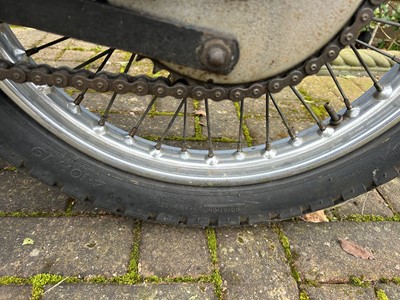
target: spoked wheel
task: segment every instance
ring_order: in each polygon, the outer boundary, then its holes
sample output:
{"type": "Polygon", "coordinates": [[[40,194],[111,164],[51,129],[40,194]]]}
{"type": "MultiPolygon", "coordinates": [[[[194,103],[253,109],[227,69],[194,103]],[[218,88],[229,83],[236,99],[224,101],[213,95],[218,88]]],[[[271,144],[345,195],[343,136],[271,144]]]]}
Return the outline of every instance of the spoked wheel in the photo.
{"type": "MultiPolygon", "coordinates": [[[[280,64],[252,72],[257,65],[248,66],[239,60],[236,71],[227,76],[186,68],[106,47],[94,47],[95,55],[71,69],[55,68],[56,58],[45,62],[53,67],[35,66],[35,52],[46,51],[66,51],[71,40],[61,36],[29,49],[24,48],[7,24],[0,25],[0,57],[7,61],[0,70],[8,70],[8,80],[1,81],[0,138],[0,154],[14,164],[25,167],[35,176],[50,184],[59,186],[69,195],[94,202],[99,207],[141,219],[168,223],[206,226],[248,224],[284,219],[335,205],[388,181],[398,175],[400,156],[399,98],[400,88],[399,66],[395,64],[379,81],[369,70],[362,52],[354,46],[356,42],[398,63],[396,57],[352,37],[349,47],[364,69],[372,87],[356,99],[350,99],[330,63],[339,54],[341,39],[354,24],[369,1],[354,1],[353,6],[336,27],[317,43],[318,49],[307,49],[291,59],[286,67],[280,64]],[[296,86],[304,76],[317,73],[323,62],[338,97],[313,103],[302,88],[296,86]],[[122,91],[135,78],[146,72],[149,83],[155,81],[148,96],[138,96],[122,91]],[[254,136],[247,121],[249,114],[255,114],[258,136],[254,136]],[[179,87],[187,94],[176,99],[166,95],[168,86],[174,88],[175,95],[179,95],[179,87]],[[127,122],[122,122],[115,116],[122,103],[128,108],[123,115],[127,122]],[[101,94],[87,88],[84,81],[89,78],[95,90],[105,90],[101,94]],[[152,122],[155,116],[162,117],[164,122],[152,122]],[[111,81],[114,91],[106,87],[111,81]],[[318,105],[326,102],[324,110],[318,105]],[[155,82],[162,79],[165,85],[155,82]],[[126,75],[118,77],[119,71],[126,75]]],[[[147,12],[146,1],[133,8],[147,12]]],[[[161,6],[154,14],[168,13],[161,6]]],[[[284,59],[283,54],[266,60],[284,59]]],[[[129,6],[123,2],[114,1],[118,5],[129,6]]],[[[136,84],[136,94],[143,94],[136,84]]]]}

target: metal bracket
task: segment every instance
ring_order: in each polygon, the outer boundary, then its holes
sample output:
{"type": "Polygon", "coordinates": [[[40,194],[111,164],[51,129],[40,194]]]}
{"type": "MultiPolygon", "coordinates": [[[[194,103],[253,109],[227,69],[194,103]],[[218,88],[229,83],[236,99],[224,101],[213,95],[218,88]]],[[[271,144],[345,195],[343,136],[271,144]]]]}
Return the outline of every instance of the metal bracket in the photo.
{"type": "Polygon", "coordinates": [[[137,12],[115,7],[108,4],[89,0],[0,0],[0,20],[12,24],[26,26],[103,45],[129,51],[158,60],[221,74],[229,74],[233,69],[239,58],[239,45],[235,38],[225,33],[216,32],[210,29],[191,27],[144,15],[137,12]]]}

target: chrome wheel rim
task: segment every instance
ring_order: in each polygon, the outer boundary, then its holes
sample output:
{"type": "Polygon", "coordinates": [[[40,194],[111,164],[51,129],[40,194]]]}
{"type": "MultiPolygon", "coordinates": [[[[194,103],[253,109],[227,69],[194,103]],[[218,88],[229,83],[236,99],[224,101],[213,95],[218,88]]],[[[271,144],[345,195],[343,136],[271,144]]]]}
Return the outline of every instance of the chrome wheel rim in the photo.
{"type": "MultiPolygon", "coordinates": [[[[84,108],[74,104],[72,99],[61,89],[45,86],[37,86],[33,84],[17,84],[7,81],[0,82],[0,87],[15,103],[40,124],[62,140],[82,152],[111,166],[127,172],[152,179],[171,183],[196,186],[211,186],[218,187],[257,184],[279,179],[309,171],[344,156],[371,141],[396,124],[400,113],[399,102],[399,68],[396,64],[380,81],[385,90],[378,92],[372,88],[352,103],[352,110],[338,112],[345,116],[341,126],[334,127],[329,125],[329,120],[325,120],[326,130],[322,131],[315,125],[297,134],[297,139],[286,138],[272,143],[271,150],[265,152],[265,145],[243,148],[240,152],[233,150],[215,150],[213,158],[209,156],[207,151],[190,149],[182,152],[180,148],[164,145],[159,150],[155,149],[156,143],[137,137],[132,138],[124,131],[108,123],[104,126],[97,126],[99,118],[84,108]]],[[[24,50],[9,28],[2,23],[0,33],[0,56],[15,62],[26,58],[24,50]]]]}

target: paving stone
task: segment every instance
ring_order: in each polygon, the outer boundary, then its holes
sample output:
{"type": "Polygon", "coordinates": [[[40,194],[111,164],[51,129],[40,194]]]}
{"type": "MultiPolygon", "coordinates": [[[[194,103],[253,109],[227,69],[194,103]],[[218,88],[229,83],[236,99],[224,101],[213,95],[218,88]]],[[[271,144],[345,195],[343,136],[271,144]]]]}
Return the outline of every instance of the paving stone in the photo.
{"type": "Polygon", "coordinates": [[[373,83],[371,79],[368,77],[356,77],[358,78],[354,78],[353,81],[362,91],[366,91],[373,87],[373,83]]]}
{"type": "Polygon", "coordinates": [[[204,230],[185,227],[176,227],[148,224],[144,224],[142,231],[142,237],[140,249],[141,251],[139,269],[139,273],[144,276],[148,276],[155,275],[161,277],[198,276],[211,274],[211,265],[207,243],[204,230]]]}
{"type": "MultiPolygon", "coordinates": [[[[181,101],[181,99],[176,99],[172,97],[165,97],[157,99],[156,104],[156,111],[159,112],[172,112],[174,113],[177,108],[178,108],[181,101]]],[[[193,100],[191,99],[187,99],[187,112],[192,114],[194,110],[193,105],[193,100]]],[[[180,112],[182,113],[184,112],[184,108],[183,106],[180,112]]]]}
{"type": "MultiPolygon", "coordinates": [[[[154,116],[148,116],[139,127],[138,136],[162,136],[173,116],[156,115],[154,116]]],[[[119,114],[111,114],[108,119],[110,123],[128,132],[130,131],[137,122],[140,116],[125,115],[119,114]]],[[[183,128],[184,118],[179,115],[175,120],[172,126],[168,132],[167,137],[175,136],[181,137],[183,132],[183,128]]],[[[194,122],[193,118],[187,118],[187,124],[186,133],[187,137],[194,136],[194,122]]]]}
{"type": "Polygon", "coordinates": [[[281,246],[278,241],[277,236],[271,229],[263,226],[252,227],[225,229],[217,230],[218,246],[218,253],[221,275],[225,282],[227,299],[298,299],[298,289],[296,283],[292,277],[281,246]]]}
{"type": "MultiPolygon", "coordinates": [[[[118,95],[115,100],[111,108],[111,112],[116,113],[129,113],[133,115],[141,115],[145,111],[151,100],[151,97],[141,96],[135,96],[128,94],[124,95],[118,95]]],[[[90,92],[86,93],[82,105],[91,111],[104,112],[108,105],[111,99],[112,93],[98,93],[88,91],[90,92]]],[[[72,94],[72,97],[75,98],[80,92],[75,90],[72,94]]]]}
{"type": "Polygon", "coordinates": [[[37,46],[40,44],[41,40],[43,40],[47,34],[46,32],[40,31],[34,29],[22,27],[11,26],[11,28],[13,32],[23,45],[25,49],[29,49],[33,47],[37,46]]]}
{"type": "Polygon", "coordinates": [[[349,285],[343,284],[327,285],[323,285],[318,287],[306,287],[305,290],[308,294],[311,300],[338,300],[336,299],[345,300],[363,300],[376,299],[375,296],[374,289],[371,287],[366,288],[349,285]]]}
{"type": "MultiPolygon", "coordinates": [[[[266,125],[265,120],[258,118],[247,118],[245,121],[248,128],[253,139],[253,145],[265,144],[266,132],[266,125]]],[[[272,118],[276,117],[275,121],[270,124],[270,139],[272,142],[280,139],[289,138],[288,130],[282,123],[277,114],[271,113],[272,118]]],[[[294,125],[291,127],[292,131],[296,133],[309,127],[315,125],[307,119],[299,119],[295,122],[291,122],[290,126],[294,125]]]]}
{"type": "Polygon", "coordinates": [[[375,189],[369,192],[361,195],[350,201],[346,202],[346,203],[335,208],[336,211],[339,215],[344,216],[352,214],[372,215],[376,215],[389,217],[393,216],[393,213],[388,206],[388,205],[379,194],[375,189]]]}
{"type": "Polygon", "coordinates": [[[101,52],[109,48],[106,47],[104,46],[99,46],[99,45],[84,41],[75,39],[71,39],[69,46],[70,49],[76,49],[91,50],[95,50],[99,52],[101,52]]]}
{"type": "Polygon", "coordinates": [[[67,276],[80,276],[101,275],[108,277],[126,273],[128,267],[133,240],[132,233],[133,221],[125,218],[103,216],[94,218],[85,217],[37,218],[0,218],[0,227],[2,231],[0,246],[0,254],[1,260],[0,275],[28,277],[40,273],[52,273],[67,276]],[[24,238],[30,238],[35,242],[31,245],[23,245],[24,238]]]}
{"type": "Polygon", "coordinates": [[[400,212],[400,177],[398,177],[385,184],[380,186],[377,188],[383,197],[390,205],[396,212],[400,212]]]}
{"type": "MultiPolygon", "coordinates": [[[[333,83],[332,77],[328,76],[314,76],[305,78],[299,86],[299,90],[306,94],[306,101],[311,101],[318,106],[322,106],[328,102],[333,106],[336,111],[338,111],[344,108],[344,103],[342,99],[337,97],[333,90],[328,86],[324,84],[324,81],[329,80],[333,83]]],[[[328,116],[323,108],[319,110],[324,113],[324,117],[319,116],[323,119],[328,116]]]]}
{"type": "MultiPolygon", "coordinates": [[[[345,76],[338,76],[337,78],[345,93],[351,102],[358,98],[358,97],[364,93],[365,88],[364,83],[365,85],[365,79],[350,75],[345,76]],[[362,88],[356,83],[361,80],[363,81],[362,88]]],[[[338,97],[339,101],[343,101],[340,93],[332,79],[327,76],[321,76],[319,79],[321,83],[322,83],[338,97]]],[[[369,78],[366,79],[370,80],[369,78]]]]}
{"type": "MultiPolygon", "coordinates": [[[[237,112],[235,107],[231,101],[227,100],[217,102],[209,101],[209,107],[211,130],[211,136],[214,138],[219,138],[223,137],[237,140],[238,138],[239,124],[240,122],[237,116],[237,112]]],[[[203,136],[208,137],[206,117],[201,117],[201,122],[203,122],[205,126],[203,126],[203,136]]],[[[242,140],[245,141],[244,135],[242,133],[242,140]]]]}
{"type": "Polygon", "coordinates": [[[54,187],[50,187],[44,184],[22,172],[4,171],[0,171],[0,211],[12,212],[16,211],[21,212],[31,212],[36,211],[47,212],[64,211],[66,206],[67,196],[54,187]]]}
{"type": "Polygon", "coordinates": [[[355,82],[357,77],[353,76],[347,76],[345,77],[338,77],[338,80],[350,101],[354,101],[356,99],[365,92],[364,91],[364,90],[359,87],[355,82]]]}
{"type": "Polygon", "coordinates": [[[400,223],[394,222],[337,222],[335,223],[321,223],[317,224],[299,223],[284,223],[284,229],[291,243],[292,254],[296,258],[295,262],[295,266],[304,279],[320,282],[347,282],[351,276],[362,277],[363,275],[366,280],[378,280],[381,278],[392,278],[400,273],[400,239],[398,232],[400,229],[400,223]],[[338,238],[347,239],[361,246],[369,249],[373,252],[376,259],[372,260],[364,260],[353,256],[343,251],[338,242],[338,238]]]}
{"type": "Polygon", "coordinates": [[[97,54],[93,51],[88,51],[70,50],[66,50],[58,59],[57,61],[58,65],[66,66],[72,68],[74,68],[85,61],[86,61],[95,56],[97,54]]]}
{"type": "Polygon", "coordinates": [[[181,283],[177,284],[154,284],[132,285],[113,285],[91,284],[62,284],[50,290],[51,286],[45,287],[49,292],[44,295],[43,300],[60,300],[64,299],[85,300],[93,299],[100,300],[107,300],[111,299],[115,300],[132,299],[155,299],[176,300],[199,299],[218,299],[215,295],[213,285],[209,284],[202,284],[181,283]]]}
{"type": "Polygon", "coordinates": [[[400,287],[399,285],[391,284],[377,284],[376,288],[378,289],[382,289],[386,294],[389,300],[396,300],[400,298],[400,287]]]}
{"type": "Polygon", "coordinates": [[[12,285],[8,285],[2,286],[0,284],[0,300],[11,300],[9,299],[16,300],[26,300],[30,299],[32,288],[33,287],[27,286],[12,285]]]}

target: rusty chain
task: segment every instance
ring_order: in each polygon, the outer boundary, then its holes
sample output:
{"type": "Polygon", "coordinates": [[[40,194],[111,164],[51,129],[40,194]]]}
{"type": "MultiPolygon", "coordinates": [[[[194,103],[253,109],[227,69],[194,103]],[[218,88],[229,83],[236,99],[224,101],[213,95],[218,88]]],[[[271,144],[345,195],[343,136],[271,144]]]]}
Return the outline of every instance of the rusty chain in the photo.
{"type": "Polygon", "coordinates": [[[285,74],[250,84],[230,85],[207,84],[189,79],[182,81],[176,81],[163,77],[153,78],[144,75],[136,76],[131,76],[127,74],[115,74],[107,72],[95,73],[84,69],[76,70],[65,67],[54,67],[44,64],[37,65],[27,61],[21,61],[16,63],[0,58],[0,80],[7,79],[19,83],[31,82],[40,85],[56,86],[61,88],[73,87],[79,90],[91,89],[100,92],[112,91],[119,94],[132,93],[139,95],[152,95],[160,97],[171,96],[177,98],[191,97],[197,99],[211,99],[217,101],[227,99],[238,101],[246,97],[257,98],[268,92],[275,93],[287,86],[293,86],[299,83],[305,76],[316,74],[325,63],[333,61],[344,47],[354,43],[360,30],[371,22],[374,15],[374,9],[385,0],[368,0],[363,3],[354,16],[350,24],[343,29],[341,33],[323,48],[318,55],[310,57],[303,63],[285,74]]]}

